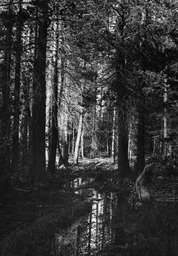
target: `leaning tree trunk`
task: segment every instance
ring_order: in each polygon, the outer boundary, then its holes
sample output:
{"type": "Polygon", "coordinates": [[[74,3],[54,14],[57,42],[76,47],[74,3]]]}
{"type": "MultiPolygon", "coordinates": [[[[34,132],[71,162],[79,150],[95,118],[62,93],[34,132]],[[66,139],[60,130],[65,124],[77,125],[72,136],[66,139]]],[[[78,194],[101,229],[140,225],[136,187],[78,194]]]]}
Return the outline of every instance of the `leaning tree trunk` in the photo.
{"type": "Polygon", "coordinates": [[[33,96],[32,117],[33,115],[32,126],[33,131],[32,138],[32,150],[33,172],[33,181],[35,185],[42,185],[46,183],[46,171],[45,148],[45,136],[46,114],[46,83],[45,79],[46,63],[46,54],[47,32],[47,28],[48,24],[47,23],[48,7],[47,0],[43,0],[43,6],[38,0],[39,10],[40,15],[39,20],[38,34],[36,48],[37,46],[35,63],[34,70],[33,96]]]}

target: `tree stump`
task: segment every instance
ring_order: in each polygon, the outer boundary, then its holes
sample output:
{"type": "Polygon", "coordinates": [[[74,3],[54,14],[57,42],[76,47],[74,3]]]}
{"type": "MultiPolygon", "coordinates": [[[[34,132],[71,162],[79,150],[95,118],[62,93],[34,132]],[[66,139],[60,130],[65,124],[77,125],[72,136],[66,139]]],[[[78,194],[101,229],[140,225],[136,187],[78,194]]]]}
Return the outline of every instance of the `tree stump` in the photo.
{"type": "Polygon", "coordinates": [[[140,201],[150,201],[150,193],[146,186],[150,181],[152,175],[152,171],[154,166],[154,164],[150,164],[146,165],[143,171],[138,177],[136,180],[135,185],[138,196],[140,201]]]}

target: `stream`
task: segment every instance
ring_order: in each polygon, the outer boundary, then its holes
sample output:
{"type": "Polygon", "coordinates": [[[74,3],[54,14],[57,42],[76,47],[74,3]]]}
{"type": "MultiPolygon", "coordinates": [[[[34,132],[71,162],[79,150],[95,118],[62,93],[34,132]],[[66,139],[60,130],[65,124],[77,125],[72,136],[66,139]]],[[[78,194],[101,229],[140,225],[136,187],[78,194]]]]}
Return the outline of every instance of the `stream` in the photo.
{"type": "Polygon", "coordinates": [[[104,192],[100,193],[94,188],[92,186],[93,179],[89,178],[78,178],[73,181],[72,185],[75,189],[75,193],[83,197],[83,200],[87,200],[91,203],[91,207],[90,211],[86,216],[82,217],[76,222],[68,229],[55,234],[55,255],[63,255],[67,256],[69,255],[73,256],[88,255],[98,255],[99,252],[102,251],[110,246],[114,240],[114,236],[115,232],[112,225],[114,213],[114,210],[117,204],[117,198],[115,194],[110,192],[104,192]]]}

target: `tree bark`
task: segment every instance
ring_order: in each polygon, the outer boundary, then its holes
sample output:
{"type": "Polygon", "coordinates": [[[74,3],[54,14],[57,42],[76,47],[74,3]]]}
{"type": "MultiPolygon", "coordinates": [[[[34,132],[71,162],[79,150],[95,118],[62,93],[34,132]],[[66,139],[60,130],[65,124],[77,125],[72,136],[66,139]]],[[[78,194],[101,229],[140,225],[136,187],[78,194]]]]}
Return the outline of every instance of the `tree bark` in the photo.
{"type": "Polygon", "coordinates": [[[77,137],[75,145],[75,149],[73,162],[74,164],[78,164],[79,152],[81,138],[83,126],[83,113],[80,113],[79,121],[78,130],[77,137]]]}
{"type": "Polygon", "coordinates": [[[162,151],[163,155],[163,159],[165,159],[167,157],[168,153],[168,145],[167,141],[168,133],[168,129],[167,114],[167,110],[168,94],[167,82],[166,80],[164,85],[163,100],[164,104],[163,117],[163,153],[162,151]]]}
{"type": "Polygon", "coordinates": [[[45,135],[46,113],[46,83],[45,79],[46,63],[46,51],[47,35],[47,31],[48,21],[47,23],[48,7],[47,0],[43,0],[43,4],[38,0],[37,4],[40,5],[36,8],[40,8],[41,15],[39,18],[38,34],[36,47],[37,47],[36,51],[36,55],[34,69],[33,95],[33,101],[32,112],[33,120],[32,127],[33,131],[32,138],[32,150],[33,172],[33,176],[32,178],[35,185],[42,185],[46,183],[46,171],[45,148],[45,135]]]}
{"type": "Polygon", "coordinates": [[[81,158],[84,159],[84,132],[82,129],[81,139],[80,152],[81,158]]]}
{"type": "Polygon", "coordinates": [[[71,144],[72,142],[71,149],[71,154],[74,155],[75,149],[75,127],[73,122],[72,127],[72,139],[71,144]]]}
{"type": "Polygon", "coordinates": [[[113,114],[112,129],[112,139],[111,152],[111,156],[114,163],[115,163],[116,153],[116,147],[115,149],[116,145],[115,146],[116,138],[116,107],[114,107],[113,110],[113,114]]]}
{"type": "Polygon", "coordinates": [[[62,121],[62,128],[61,133],[62,137],[61,135],[62,139],[61,137],[62,143],[62,152],[63,158],[65,162],[66,165],[68,165],[68,116],[66,112],[67,112],[67,109],[65,109],[65,110],[62,121]]]}
{"type": "MultiPolygon", "coordinates": [[[[50,140],[49,155],[48,167],[47,171],[50,172],[52,173],[50,174],[54,174],[55,170],[56,160],[57,144],[58,140],[58,99],[58,83],[59,79],[58,78],[59,74],[58,69],[58,57],[59,39],[59,22],[57,19],[56,30],[56,50],[55,55],[54,72],[54,76],[52,96],[52,124],[50,136],[51,136],[50,140]]],[[[58,18],[58,14],[57,12],[57,16],[58,18]]]]}
{"type": "Polygon", "coordinates": [[[127,177],[130,173],[129,161],[128,154],[128,135],[127,120],[127,116],[126,118],[127,112],[124,106],[123,105],[122,110],[120,106],[119,105],[118,118],[118,168],[119,176],[122,177],[127,177]]]}
{"type": "Polygon", "coordinates": [[[24,106],[22,118],[21,125],[21,133],[20,131],[21,136],[20,140],[21,146],[21,158],[20,158],[23,165],[29,166],[29,150],[30,152],[29,143],[29,139],[30,127],[31,117],[30,112],[29,99],[30,79],[25,74],[23,77],[23,87],[24,101],[24,106]]]}
{"type": "Polygon", "coordinates": [[[13,133],[12,152],[12,168],[13,172],[17,172],[18,171],[19,155],[19,122],[20,106],[19,102],[20,96],[20,86],[21,78],[20,80],[21,72],[21,50],[22,44],[21,40],[22,34],[22,24],[21,20],[22,6],[22,0],[20,0],[19,3],[19,9],[17,19],[17,26],[16,45],[17,43],[16,50],[15,79],[14,98],[14,112],[13,129],[13,133]]]}
{"type": "Polygon", "coordinates": [[[96,157],[98,150],[97,140],[96,131],[96,91],[95,89],[94,97],[95,97],[92,109],[93,114],[92,119],[92,132],[91,145],[90,154],[90,158],[92,158],[96,157]]]}
{"type": "Polygon", "coordinates": [[[52,175],[55,171],[56,155],[58,136],[58,124],[57,120],[58,106],[57,104],[58,100],[58,73],[57,54],[58,56],[57,51],[58,51],[56,48],[56,58],[55,62],[54,79],[53,89],[52,108],[52,124],[50,136],[50,146],[49,151],[50,149],[49,156],[48,167],[47,171],[52,173],[52,175]]]}
{"type": "MultiPolygon", "coordinates": [[[[137,132],[138,130],[137,141],[137,157],[136,168],[139,174],[140,173],[141,173],[145,165],[145,114],[144,107],[145,109],[144,102],[141,103],[143,104],[139,104],[138,109],[138,125],[137,132]]],[[[141,101],[143,101],[142,98],[141,101]]],[[[142,97],[144,97],[143,95],[142,97]]]]}
{"type": "MultiPolygon", "coordinates": [[[[4,52],[4,59],[2,63],[1,62],[0,77],[0,143],[1,147],[0,152],[0,177],[1,187],[5,187],[7,186],[8,174],[10,170],[10,122],[11,124],[10,117],[10,88],[11,66],[11,57],[12,35],[12,28],[13,24],[11,20],[9,20],[9,21],[6,25],[5,46],[7,47],[4,52]]],[[[9,17],[11,17],[11,6],[13,2],[14,1],[10,0],[8,11],[9,17]]],[[[3,24],[3,20],[2,23],[0,24],[3,24]]]]}

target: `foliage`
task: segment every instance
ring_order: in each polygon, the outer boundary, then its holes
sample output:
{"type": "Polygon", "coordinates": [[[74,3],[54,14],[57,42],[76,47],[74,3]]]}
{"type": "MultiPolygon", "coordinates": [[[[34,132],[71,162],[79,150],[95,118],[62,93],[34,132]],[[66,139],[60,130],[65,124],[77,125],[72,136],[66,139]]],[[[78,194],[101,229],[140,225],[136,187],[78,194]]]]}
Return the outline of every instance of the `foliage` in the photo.
{"type": "Polygon", "coordinates": [[[143,255],[143,251],[145,255],[176,255],[177,251],[177,227],[178,223],[177,212],[177,205],[172,204],[168,203],[159,203],[161,204],[156,203],[156,205],[147,206],[143,209],[139,211],[138,218],[140,221],[139,227],[136,235],[135,233],[130,242],[130,247],[129,251],[130,255],[143,255]]]}

